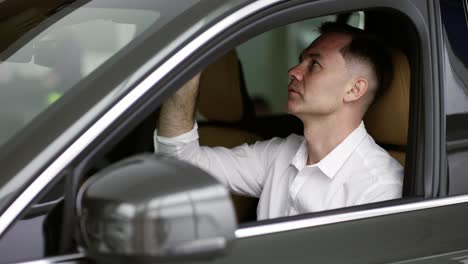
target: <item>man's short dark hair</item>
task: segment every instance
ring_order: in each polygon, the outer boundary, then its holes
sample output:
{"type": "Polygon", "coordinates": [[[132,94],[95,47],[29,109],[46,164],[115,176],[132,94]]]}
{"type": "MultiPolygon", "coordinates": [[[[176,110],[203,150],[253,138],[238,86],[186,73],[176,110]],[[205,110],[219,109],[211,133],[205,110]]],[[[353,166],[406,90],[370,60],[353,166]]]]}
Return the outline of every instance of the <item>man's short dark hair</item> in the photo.
{"type": "Polygon", "coordinates": [[[383,94],[388,88],[393,77],[393,68],[390,49],[384,42],[371,33],[366,31],[343,23],[331,22],[325,22],[320,28],[321,34],[334,33],[342,33],[350,35],[352,39],[347,45],[340,50],[343,57],[347,63],[353,61],[362,62],[370,66],[374,73],[377,80],[377,88],[374,100],[383,94]]]}

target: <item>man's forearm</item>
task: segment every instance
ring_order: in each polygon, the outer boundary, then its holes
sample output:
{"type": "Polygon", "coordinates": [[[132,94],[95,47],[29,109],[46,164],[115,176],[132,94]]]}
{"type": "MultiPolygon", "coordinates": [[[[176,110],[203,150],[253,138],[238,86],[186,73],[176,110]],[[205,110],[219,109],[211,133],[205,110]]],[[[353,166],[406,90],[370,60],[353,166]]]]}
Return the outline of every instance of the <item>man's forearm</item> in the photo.
{"type": "Polygon", "coordinates": [[[161,109],[158,127],[158,135],[165,137],[176,137],[189,131],[193,128],[196,103],[196,98],[198,94],[198,87],[200,74],[197,74],[164,103],[161,109]]]}

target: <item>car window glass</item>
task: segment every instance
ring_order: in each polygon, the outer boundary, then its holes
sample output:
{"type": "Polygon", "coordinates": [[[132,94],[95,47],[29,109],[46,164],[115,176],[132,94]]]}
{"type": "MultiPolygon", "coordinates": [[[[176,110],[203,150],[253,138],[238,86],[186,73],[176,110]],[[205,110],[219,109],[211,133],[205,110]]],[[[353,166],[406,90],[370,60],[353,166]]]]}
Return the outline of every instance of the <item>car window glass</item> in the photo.
{"type": "MultiPolygon", "coordinates": [[[[80,8],[72,11],[66,8],[57,13],[58,19],[48,28],[30,40],[24,46],[22,38],[11,46],[23,46],[11,54],[7,55],[10,51],[11,47],[3,52],[2,57],[7,57],[0,63],[0,120],[4,125],[0,135],[0,145],[6,141],[21,128],[58,99],[75,84],[84,78],[121,49],[152,23],[158,19],[160,13],[149,10],[125,10],[109,8],[95,8],[89,3],[80,8]],[[61,13],[68,14],[60,18],[61,13]]],[[[52,17],[42,23],[48,23],[56,18],[52,17]]]]}
{"type": "MultiPolygon", "coordinates": [[[[295,23],[271,30],[251,39],[238,47],[237,50],[242,66],[247,90],[253,100],[257,110],[261,116],[262,115],[273,113],[283,113],[286,102],[286,88],[289,81],[287,74],[288,69],[296,65],[300,53],[316,38],[320,35],[319,28],[322,23],[337,20],[338,15],[329,15],[295,23]]],[[[348,24],[363,29],[365,19],[364,12],[355,12],[345,16],[348,24]]]]}
{"type": "Polygon", "coordinates": [[[444,1],[441,1],[441,10],[442,20],[444,27],[444,35],[446,42],[447,55],[450,63],[446,65],[452,69],[448,74],[444,80],[447,84],[446,88],[446,113],[449,115],[464,113],[468,113],[468,49],[465,48],[468,44],[468,24],[466,14],[462,0],[448,0],[444,1]]]}
{"type": "Polygon", "coordinates": [[[468,51],[466,48],[468,45],[468,21],[466,1],[458,0],[445,0],[440,2],[441,6],[441,15],[444,28],[443,34],[445,43],[444,58],[445,75],[444,76],[445,100],[446,125],[447,153],[449,184],[446,192],[450,195],[464,194],[468,193],[465,164],[468,160],[468,73],[468,51]]]}

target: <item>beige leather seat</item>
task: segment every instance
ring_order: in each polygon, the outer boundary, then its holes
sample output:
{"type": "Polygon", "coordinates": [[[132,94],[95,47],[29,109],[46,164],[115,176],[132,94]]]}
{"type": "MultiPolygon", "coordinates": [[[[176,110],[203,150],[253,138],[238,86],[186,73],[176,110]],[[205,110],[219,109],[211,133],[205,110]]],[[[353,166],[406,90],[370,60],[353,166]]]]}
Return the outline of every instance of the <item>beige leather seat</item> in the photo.
{"type": "Polygon", "coordinates": [[[399,51],[393,51],[393,61],[394,75],[388,91],[373,104],[369,109],[364,119],[365,125],[370,135],[396,159],[404,166],[405,164],[406,150],[408,133],[409,111],[410,85],[410,69],[408,61],[405,55],[399,51]]]}
{"type": "Polygon", "coordinates": [[[199,131],[201,144],[212,146],[219,146],[232,147],[237,146],[245,142],[252,143],[260,139],[259,137],[240,128],[243,120],[250,118],[253,113],[249,113],[250,102],[242,80],[242,75],[239,60],[235,50],[229,52],[219,59],[210,65],[204,70],[200,80],[200,94],[198,100],[198,112],[201,116],[201,120],[205,119],[209,125],[203,125],[203,121],[199,131]]]}
{"type": "MultiPolygon", "coordinates": [[[[261,138],[254,134],[242,129],[243,121],[249,118],[252,113],[250,110],[249,99],[243,83],[242,74],[238,57],[234,50],[229,52],[204,70],[200,80],[200,94],[198,100],[198,114],[202,117],[198,119],[199,127],[199,141],[201,145],[210,146],[221,146],[231,148],[246,143],[253,143],[261,138]]],[[[232,195],[233,200],[239,222],[251,221],[256,220],[256,210],[258,199],[236,195],[232,195]]]]}

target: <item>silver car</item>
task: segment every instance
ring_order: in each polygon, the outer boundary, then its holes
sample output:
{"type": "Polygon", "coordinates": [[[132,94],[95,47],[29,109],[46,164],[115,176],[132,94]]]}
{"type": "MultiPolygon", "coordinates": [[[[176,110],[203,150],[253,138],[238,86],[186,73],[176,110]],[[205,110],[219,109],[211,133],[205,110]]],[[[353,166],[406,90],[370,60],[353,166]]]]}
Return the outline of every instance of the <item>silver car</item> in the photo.
{"type": "Polygon", "coordinates": [[[0,263],[24,262],[31,263],[314,263],[468,263],[468,179],[465,165],[468,159],[468,0],[256,0],[182,0],[43,0],[39,1],[3,0],[0,4],[0,174],[0,263]],[[318,35],[317,29],[324,21],[338,21],[368,30],[379,36],[395,49],[394,66],[396,74],[391,94],[370,109],[365,121],[370,134],[405,167],[403,199],[266,220],[256,221],[256,199],[232,194],[205,171],[183,162],[153,153],[153,135],[161,104],[193,75],[203,70],[202,85],[197,117],[202,145],[231,147],[242,143],[303,132],[299,121],[284,112],[288,68],[295,64],[300,51],[318,35]]]}

